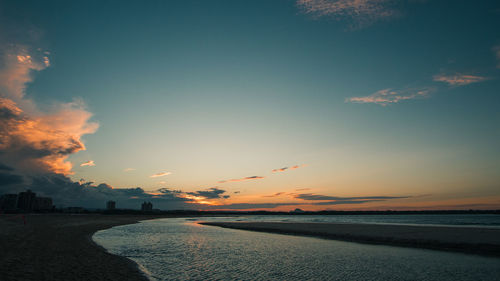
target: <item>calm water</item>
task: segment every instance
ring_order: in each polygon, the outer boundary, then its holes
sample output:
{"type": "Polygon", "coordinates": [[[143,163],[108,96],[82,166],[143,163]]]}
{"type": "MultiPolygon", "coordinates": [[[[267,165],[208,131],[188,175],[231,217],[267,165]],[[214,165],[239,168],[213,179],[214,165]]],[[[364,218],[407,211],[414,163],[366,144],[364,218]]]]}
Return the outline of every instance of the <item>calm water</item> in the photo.
{"type": "MultiPolygon", "coordinates": [[[[236,230],[196,224],[196,219],[177,218],[145,221],[138,224],[121,226],[97,232],[93,237],[96,242],[106,248],[112,253],[127,257],[137,262],[152,280],[500,280],[500,259],[437,251],[353,243],[304,237],[236,230]]],[[[235,218],[200,218],[200,220],[235,220],[235,218]]],[[[258,220],[257,216],[237,219],[258,220]]],[[[282,220],[281,216],[265,220],[282,220]]]]}
{"type": "Polygon", "coordinates": [[[500,215],[490,214],[467,214],[435,215],[429,214],[423,215],[419,214],[413,215],[408,215],[403,215],[305,215],[283,216],[244,216],[231,219],[237,221],[261,221],[316,222],[345,223],[357,223],[380,224],[394,224],[417,225],[444,225],[470,227],[477,227],[500,228],[500,215]]]}

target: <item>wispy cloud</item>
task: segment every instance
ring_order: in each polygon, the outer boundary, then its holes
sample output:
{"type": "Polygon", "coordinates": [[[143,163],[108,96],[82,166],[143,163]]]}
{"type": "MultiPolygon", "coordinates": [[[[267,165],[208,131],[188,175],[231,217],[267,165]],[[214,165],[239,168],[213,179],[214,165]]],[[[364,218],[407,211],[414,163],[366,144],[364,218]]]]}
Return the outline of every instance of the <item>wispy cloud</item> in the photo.
{"type": "Polygon", "coordinates": [[[238,182],[252,180],[262,179],[266,177],[260,176],[250,176],[248,177],[240,178],[236,179],[224,180],[219,181],[218,183],[234,182],[238,182]]]}
{"type": "Polygon", "coordinates": [[[286,193],[284,192],[277,192],[277,193],[270,195],[265,195],[261,197],[277,197],[282,195],[286,193]]]}
{"type": "Polygon", "coordinates": [[[483,82],[481,81],[489,80],[487,79],[489,78],[480,76],[464,74],[457,74],[459,73],[451,75],[442,74],[434,75],[433,80],[437,82],[442,82],[446,83],[451,86],[462,86],[474,83],[483,82]]]}
{"type": "Polygon", "coordinates": [[[161,172],[154,174],[149,177],[154,178],[166,176],[171,174],[171,172],[161,172]]]}
{"type": "Polygon", "coordinates": [[[90,160],[85,162],[79,165],[82,167],[87,166],[95,166],[95,164],[93,160],[90,160]]]}
{"type": "Polygon", "coordinates": [[[352,197],[344,197],[332,196],[322,195],[309,193],[305,193],[303,194],[295,194],[294,198],[305,200],[320,201],[330,200],[337,201],[342,201],[363,200],[382,200],[397,199],[410,198],[407,196],[374,196],[352,197]]]}
{"type": "Polygon", "coordinates": [[[137,170],[134,168],[126,168],[122,171],[127,172],[129,172],[137,170]]]}
{"type": "Polygon", "coordinates": [[[272,172],[275,173],[279,172],[283,172],[287,170],[292,170],[297,169],[301,167],[303,167],[306,165],[296,165],[289,167],[285,167],[277,169],[273,169],[272,172]]]}
{"type": "Polygon", "coordinates": [[[390,4],[394,1],[386,0],[297,0],[296,3],[299,8],[305,13],[317,18],[322,17],[331,17],[338,20],[343,19],[349,19],[353,21],[353,28],[366,26],[383,19],[391,18],[399,14],[390,4]]]}
{"type": "Polygon", "coordinates": [[[355,97],[348,98],[344,101],[354,103],[372,103],[379,104],[383,106],[394,103],[397,103],[401,101],[414,99],[425,98],[430,94],[432,90],[431,88],[410,89],[394,90],[389,88],[387,89],[380,90],[372,94],[367,96],[355,97]]]}

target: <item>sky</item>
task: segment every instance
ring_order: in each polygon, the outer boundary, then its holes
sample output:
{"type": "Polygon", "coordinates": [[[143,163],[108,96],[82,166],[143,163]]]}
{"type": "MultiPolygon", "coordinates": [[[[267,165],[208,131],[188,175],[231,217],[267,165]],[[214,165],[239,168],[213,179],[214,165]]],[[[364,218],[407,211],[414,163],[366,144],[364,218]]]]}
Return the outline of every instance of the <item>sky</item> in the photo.
{"type": "Polygon", "coordinates": [[[261,1],[50,1],[0,0],[0,193],[11,193],[31,189],[40,195],[52,197],[57,206],[80,206],[103,209],[107,200],[117,201],[117,208],[139,208],[142,201],[153,201],[154,208],[212,210],[359,210],[500,209],[500,3],[496,1],[291,0],[261,1]]]}

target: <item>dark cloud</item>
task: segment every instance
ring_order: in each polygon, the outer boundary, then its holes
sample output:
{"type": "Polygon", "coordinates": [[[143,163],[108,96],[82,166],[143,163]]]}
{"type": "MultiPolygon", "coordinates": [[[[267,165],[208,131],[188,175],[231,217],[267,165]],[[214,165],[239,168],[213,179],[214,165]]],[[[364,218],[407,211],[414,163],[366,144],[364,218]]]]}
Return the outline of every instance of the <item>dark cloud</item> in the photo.
{"type": "Polygon", "coordinates": [[[207,199],[214,199],[225,198],[229,198],[229,195],[221,195],[227,191],[220,189],[219,189],[215,187],[213,188],[208,189],[210,190],[205,190],[193,192],[187,192],[186,194],[192,195],[194,196],[203,197],[207,199]]]}
{"type": "Polygon", "coordinates": [[[207,206],[202,209],[209,210],[209,209],[216,210],[238,210],[259,209],[270,209],[282,206],[305,205],[300,203],[288,202],[290,203],[238,203],[223,205],[217,205],[207,206]]]}
{"type": "Polygon", "coordinates": [[[284,192],[277,192],[279,193],[274,193],[276,194],[261,196],[264,197],[275,197],[285,194],[284,192]]]}
{"type": "Polygon", "coordinates": [[[334,205],[353,204],[359,204],[371,202],[383,201],[385,200],[377,199],[373,199],[371,200],[349,200],[331,201],[319,202],[309,203],[312,205],[334,205]]]}
{"type": "Polygon", "coordinates": [[[0,186],[9,185],[13,185],[22,184],[23,182],[23,178],[22,176],[8,173],[0,173],[0,186]]]}
{"type": "Polygon", "coordinates": [[[164,188],[155,192],[148,192],[139,187],[131,188],[114,188],[109,185],[104,183],[96,185],[94,183],[81,181],[75,182],[63,175],[50,173],[44,175],[30,176],[25,176],[24,179],[25,184],[19,185],[18,182],[24,178],[20,176],[3,178],[3,173],[0,173],[0,182],[4,183],[10,180],[10,183],[2,185],[2,193],[16,193],[30,189],[40,195],[45,196],[52,197],[55,205],[59,207],[77,206],[81,206],[89,208],[104,208],[105,204],[109,199],[117,202],[117,208],[125,208],[138,209],[143,201],[149,201],[154,202],[154,207],[162,209],[197,209],[198,205],[193,205],[193,200],[183,197],[181,192],[164,188]]]}
{"type": "Polygon", "coordinates": [[[0,164],[0,170],[5,171],[9,171],[9,172],[14,170],[13,168],[8,166],[1,163],[0,164]]]}
{"type": "Polygon", "coordinates": [[[319,200],[323,201],[328,200],[340,201],[359,200],[380,200],[399,199],[410,198],[407,196],[376,196],[354,197],[344,197],[330,196],[315,194],[310,193],[306,193],[304,194],[296,194],[295,193],[294,198],[305,200],[319,200]]]}
{"type": "Polygon", "coordinates": [[[262,179],[266,177],[260,176],[250,176],[248,177],[241,178],[237,179],[223,180],[222,180],[217,183],[235,182],[238,182],[250,180],[262,179]]]}

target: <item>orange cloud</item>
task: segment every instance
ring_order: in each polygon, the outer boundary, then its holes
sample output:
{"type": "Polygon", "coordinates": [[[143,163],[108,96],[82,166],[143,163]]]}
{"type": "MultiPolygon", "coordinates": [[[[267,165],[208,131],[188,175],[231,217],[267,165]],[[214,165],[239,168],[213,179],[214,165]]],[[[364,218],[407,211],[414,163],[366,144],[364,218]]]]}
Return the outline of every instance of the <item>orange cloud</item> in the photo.
{"type": "Polygon", "coordinates": [[[42,70],[51,64],[45,53],[38,52],[30,53],[26,47],[15,46],[3,51],[2,64],[0,71],[0,148],[2,152],[2,161],[16,167],[21,168],[27,172],[52,172],[66,175],[71,174],[72,164],[66,160],[69,155],[86,149],[81,139],[83,135],[94,133],[98,127],[97,123],[88,121],[93,115],[86,110],[83,101],[77,101],[54,105],[49,112],[40,112],[33,101],[25,98],[26,84],[32,81],[32,72],[42,70]]]}
{"type": "Polygon", "coordinates": [[[379,104],[383,106],[393,103],[397,103],[401,101],[420,98],[427,97],[432,90],[428,88],[424,88],[422,89],[406,89],[400,90],[386,89],[380,90],[368,96],[347,98],[345,102],[360,103],[372,103],[379,104]]]}
{"type": "Polygon", "coordinates": [[[98,124],[87,121],[92,115],[78,104],[64,104],[54,113],[33,117],[26,114],[11,100],[0,97],[0,109],[3,113],[0,117],[0,124],[2,128],[0,134],[0,148],[8,158],[7,162],[21,162],[22,166],[30,166],[36,169],[41,170],[50,171],[66,175],[71,173],[72,164],[66,161],[68,156],[81,150],[85,150],[85,146],[81,140],[82,135],[93,133],[97,130],[98,124]]]}
{"type": "Polygon", "coordinates": [[[470,84],[475,83],[481,82],[487,80],[488,78],[480,76],[462,74],[446,75],[444,74],[434,75],[433,80],[437,82],[443,82],[448,84],[452,86],[462,86],[470,84]]]}
{"type": "Polygon", "coordinates": [[[171,174],[171,172],[161,172],[154,174],[149,177],[153,178],[166,176],[171,174]]]}
{"type": "Polygon", "coordinates": [[[85,162],[79,165],[82,167],[87,166],[95,166],[95,164],[93,160],[90,160],[85,162]]]}
{"type": "Polygon", "coordinates": [[[272,172],[275,173],[279,172],[283,172],[290,169],[290,170],[297,169],[301,167],[303,167],[306,165],[296,165],[289,167],[285,167],[277,169],[273,169],[272,172]]]}
{"type": "Polygon", "coordinates": [[[237,179],[223,180],[219,181],[218,183],[234,182],[238,182],[250,180],[262,179],[266,177],[260,176],[249,176],[251,177],[246,177],[237,179]]]}

